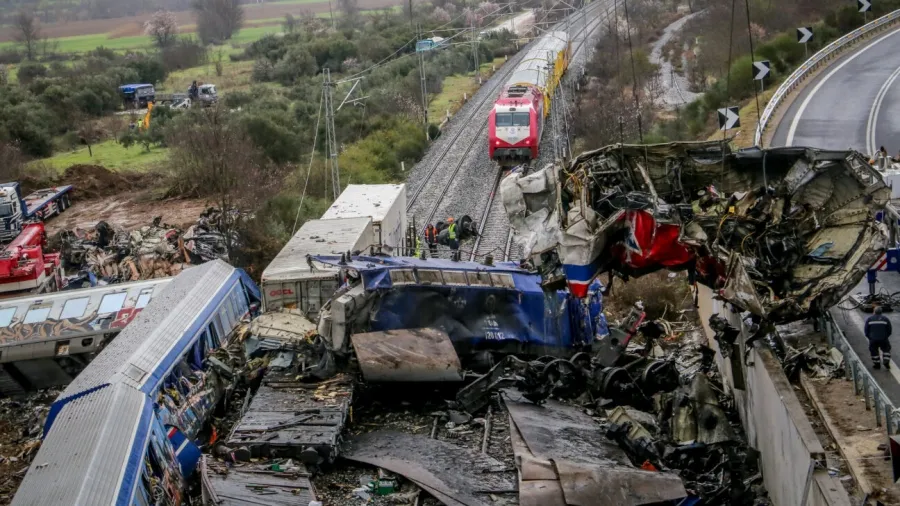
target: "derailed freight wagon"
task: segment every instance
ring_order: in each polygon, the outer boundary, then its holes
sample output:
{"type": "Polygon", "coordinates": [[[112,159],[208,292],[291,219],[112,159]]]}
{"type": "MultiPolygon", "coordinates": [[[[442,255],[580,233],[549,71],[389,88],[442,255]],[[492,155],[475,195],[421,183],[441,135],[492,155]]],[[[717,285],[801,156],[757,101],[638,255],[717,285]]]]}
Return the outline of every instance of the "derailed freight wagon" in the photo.
{"type": "Polygon", "coordinates": [[[348,185],[341,194],[323,215],[321,219],[326,220],[346,218],[368,217],[372,219],[372,237],[367,246],[373,246],[382,253],[397,255],[404,246],[404,240],[407,227],[406,204],[406,186],[402,184],[385,184],[381,185],[348,185]]]}
{"type": "Polygon", "coordinates": [[[301,310],[310,320],[315,320],[321,307],[329,300],[340,285],[337,270],[328,265],[314,263],[310,259],[310,255],[327,255],[359,252],[370,246],[373,233],[372,219],[365,217],[307,221],[296,233],[266,268],[260,278],[264,312],[283,308],[301,310]]]}

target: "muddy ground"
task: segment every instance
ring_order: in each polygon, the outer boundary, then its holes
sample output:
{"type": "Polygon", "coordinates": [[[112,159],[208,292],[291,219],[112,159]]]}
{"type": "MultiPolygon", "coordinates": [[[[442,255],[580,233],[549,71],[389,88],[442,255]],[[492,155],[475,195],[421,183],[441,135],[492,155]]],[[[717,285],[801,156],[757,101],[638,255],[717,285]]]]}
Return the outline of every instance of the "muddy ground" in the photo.
{"type": "MultiPolygon", "coordinates": [[[[155,217],[161,216],[163,222],[181,228],[186,228],[195,222],[202,211],[209,207],[204,200],[183,198],[160,198],[162,181],[161,176],[152,173],[142,174],[113,172],[99,166],[87,165],[75,165],[66,170],[59,179],[59,183],[72,184],[75,188],[73,205],[62,214],[49,220],[46,225],[48,236],[64,229],[93,228],[100,220],[129,230],[139,228],[152,222],[155,217]]],[[[30,181],[25,185],[28,190],[47,184],[40,181],[30,181]]]]}

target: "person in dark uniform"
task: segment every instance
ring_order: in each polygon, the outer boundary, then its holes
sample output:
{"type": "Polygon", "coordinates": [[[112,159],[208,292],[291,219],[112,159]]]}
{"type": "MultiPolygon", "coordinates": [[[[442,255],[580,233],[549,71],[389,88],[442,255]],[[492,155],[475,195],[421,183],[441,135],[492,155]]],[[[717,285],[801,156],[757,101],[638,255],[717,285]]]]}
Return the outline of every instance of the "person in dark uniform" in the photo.
{"type": "Polygon", "coordinates": [[[890,368],[890,356],[891,346],[889,340],[892,333],[892,326],[890,320],[882,314],[882,308],[877,306],[874,309],[874,314],[865,321],[864,333],[869,342],[869,349],[872,359],[874,369],[879,369],[883,358],[886,370],[890,368]]]}

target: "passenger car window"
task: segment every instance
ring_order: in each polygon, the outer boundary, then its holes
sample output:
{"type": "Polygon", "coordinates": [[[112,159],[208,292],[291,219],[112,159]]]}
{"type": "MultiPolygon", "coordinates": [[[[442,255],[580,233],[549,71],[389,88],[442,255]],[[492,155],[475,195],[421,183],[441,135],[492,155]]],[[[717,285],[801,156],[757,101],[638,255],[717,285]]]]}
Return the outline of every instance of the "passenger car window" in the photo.
{"type": "Polygon", "coordinates": [[[16,312],[16,308],[8,308],[0,310],[0,328],[4,328],[10,325],[14,316],[16,312]]]}
{"type": "Polygon", "coordinates": [[[28,324],[37,323],[46,320],[49,315],[51,308],[49,307],[39,307],[31,309],[27,312],[25,317],[22,323],[28,324]]]}
{"type": "Polygon", "coordinates": [[[67,300],[60,315],[60,319],[74,318],[78,318],[83,316],[86,310],[89,300],[88,296],[82,298],[67,300]]]}
{"type": "Polygon", "coordinates": [[[136,309],[142,309],[148,305],[152,297],[152,289],[144,289],[140,293],[135,306],[136,309]]]}
{"type": "Polygon", "coordinates": [[[120,293],[108,294],[102,298],[98,312],[98,314],[104,314],[116,312],[120,310],[124,304],[127,294],[125,291],[120,293]]]}

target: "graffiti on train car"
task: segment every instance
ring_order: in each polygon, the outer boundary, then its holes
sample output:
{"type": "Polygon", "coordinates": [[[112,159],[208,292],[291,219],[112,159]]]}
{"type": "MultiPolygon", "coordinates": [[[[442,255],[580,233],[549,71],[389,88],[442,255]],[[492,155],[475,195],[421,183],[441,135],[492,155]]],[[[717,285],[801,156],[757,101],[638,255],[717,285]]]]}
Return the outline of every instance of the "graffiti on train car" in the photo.
{"type": "Polygon", "coordinates": [[[14,322],[4,328],[0,328],[0,345],[55,338],[63,338],[67,336],[99,333],[107,331],[120,331],[140,313],[141,309],[133,307],[125,307],[116,312],[100,315],[92,314],[87,317],[77,318],[69,318],[58,320],[49,318],[43,321],[32,323],[14,322]]]}

